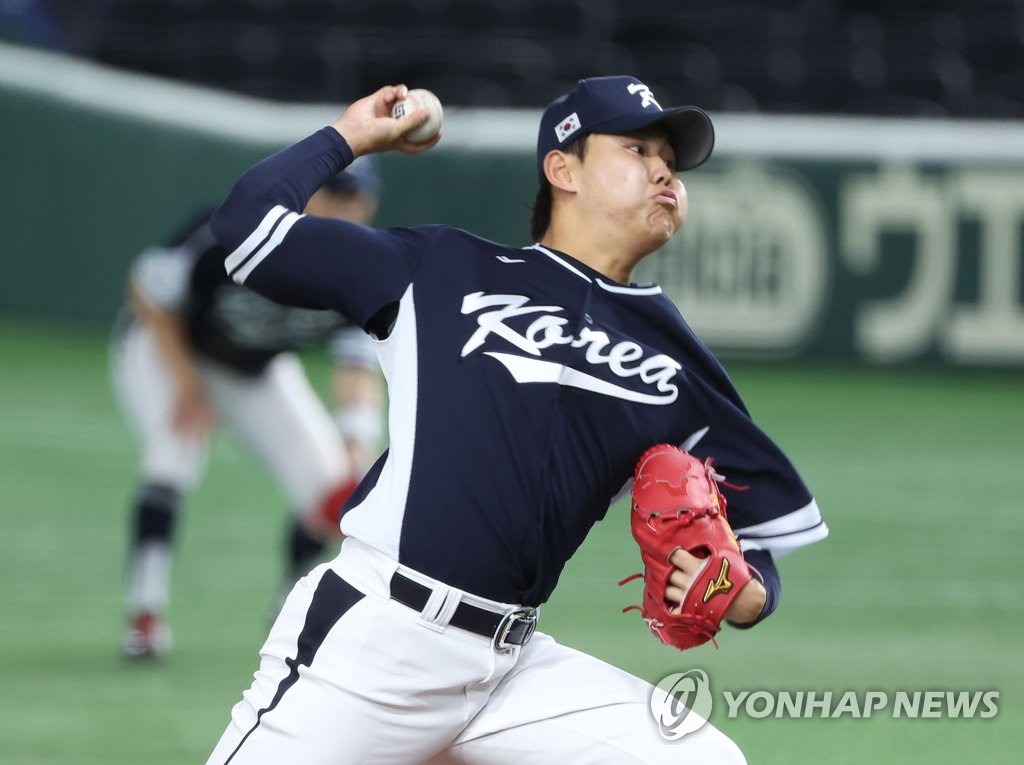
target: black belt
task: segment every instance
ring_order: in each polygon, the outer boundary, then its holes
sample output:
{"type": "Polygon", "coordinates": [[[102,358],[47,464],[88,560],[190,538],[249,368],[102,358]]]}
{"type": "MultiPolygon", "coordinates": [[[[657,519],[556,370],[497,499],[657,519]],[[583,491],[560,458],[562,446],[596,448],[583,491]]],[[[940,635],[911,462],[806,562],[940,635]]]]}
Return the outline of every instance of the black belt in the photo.
{"type": "MultiPolygon", "coordinates": [[[[496,649],[505,651],[513,646],[524,646],[536,630],[537,612],[535,608],[521,608],[505,613],[497,613],[462,601],[457,606],[449,622],[450,625],[491,639],[496,649]]],[[[396,571],[390,582],[391,598],[416,611],[422,611],[432,593],[432,589],[396,571]]]]}

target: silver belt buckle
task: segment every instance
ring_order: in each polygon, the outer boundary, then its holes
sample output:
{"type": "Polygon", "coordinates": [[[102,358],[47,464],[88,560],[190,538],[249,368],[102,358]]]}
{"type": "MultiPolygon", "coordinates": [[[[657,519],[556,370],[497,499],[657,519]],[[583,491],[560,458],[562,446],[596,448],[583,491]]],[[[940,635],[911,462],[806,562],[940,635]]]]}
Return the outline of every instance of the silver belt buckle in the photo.
{"type": "Polygon", "coordinates": [[[511,651],[513,644],[506,642],[516,624],[522,622],[526,624],[526,633],[520,645],[524,645],[529,641],[536,629],[538,618],[538,611],[533,608],[523,608],[511,611],[502,618],[492,642],[496,651],[503,652],[511,651]]]}

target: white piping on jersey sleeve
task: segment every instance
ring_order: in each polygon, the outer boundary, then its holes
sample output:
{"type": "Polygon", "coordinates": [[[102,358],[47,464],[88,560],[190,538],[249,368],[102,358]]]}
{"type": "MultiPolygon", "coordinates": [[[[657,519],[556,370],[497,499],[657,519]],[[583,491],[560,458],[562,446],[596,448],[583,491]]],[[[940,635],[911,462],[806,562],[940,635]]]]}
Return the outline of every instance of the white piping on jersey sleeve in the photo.
{"type": "Polygon", "coordinates": [[[821,517],[816,501],[812,499],[809,504],[800,509],[788,514],[763,523],[734,530],[743,551],[752,550],[765,550],[771,552],[774,557],[779,558],[800,548],[821,540],[828,536],[829,529],[821,517]]]}
{"type": "Polygon", "coordinates": [[[259,245],[265,241],[272,230],[278,222],[289,210],[283,206],[277,205],[270,210],[257,227],[253,231],[225,260],[225,267],[228,274],[232,274],[253,252],[259,245]]]}
{"type": "Polygon", "coordinates": [[[260,249],[256,251],[246,264],[232,274],[232,279],[239,284],[244,284],[246,279],[261,262],[276,249],[293,225],[304,216],[292,211],[286,214],[273,232],[270,238],[260,249]]]}
{"type": "Polygon", "coordinates": [[[388,383],[388,420],[389,452],[375,485],[361,502],[343,515],[341,523],[342,532],[397,560],[411,476],[416,437],[418,390],[418,342],[413,288],[411,284],[401,299],[396,324],[386,340],[375,341],[383,373],[388,383]]]}

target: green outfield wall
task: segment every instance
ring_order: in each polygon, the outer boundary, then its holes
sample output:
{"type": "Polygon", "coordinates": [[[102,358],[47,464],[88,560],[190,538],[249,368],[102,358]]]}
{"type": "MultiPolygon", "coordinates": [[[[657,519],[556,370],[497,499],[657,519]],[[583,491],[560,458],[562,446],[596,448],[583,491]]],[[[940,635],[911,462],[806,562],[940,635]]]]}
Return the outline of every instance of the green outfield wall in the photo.
{"type": "MultiPolygon", "coordinates": [[[[722,354],[766,358],[855,358],[886,365],[927,360],[965,366],[1024,367],[1024,124],[714,116],[718,135],[715,156],[707,165],[685,176],[691,212],[683,233],[643,264],[637,278],[660,282],[699,333],[722,354]]],[[[0,314],[94,323],[110,322],[122,300],[125,271],[139,249],[171,231],[198,206],[216,201],[248,164],[329,122],[342,105],[281,105],[123,73],[70,59],[0,45],[0,314]]],[[[385,192],[378,225],[450,222],[499,241],[528,244],[527,221],[537,179],[532,149],[539,112],[450,109],[441,146],[426,155],[382,157],[385,192]]]]}

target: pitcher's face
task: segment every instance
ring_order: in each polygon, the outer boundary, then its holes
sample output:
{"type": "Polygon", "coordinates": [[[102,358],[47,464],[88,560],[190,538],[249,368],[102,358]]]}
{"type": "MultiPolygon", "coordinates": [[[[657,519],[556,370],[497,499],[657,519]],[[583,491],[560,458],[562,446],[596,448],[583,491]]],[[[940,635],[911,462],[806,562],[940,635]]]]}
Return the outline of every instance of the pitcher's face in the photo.
{"type": "Polygon", "coordinates": [[[621,228],[626,240],[644,254],[653,251],[668,241],[683,224],[687,211],[686,189],[675,173],[675,155],[667,136],[661,128],[623,135],[595,134],[590,136],[585,161],[580,163],[581,182],[579,188],[581,200],[589,209],[592,221],[605,220],[621,228]]]}

